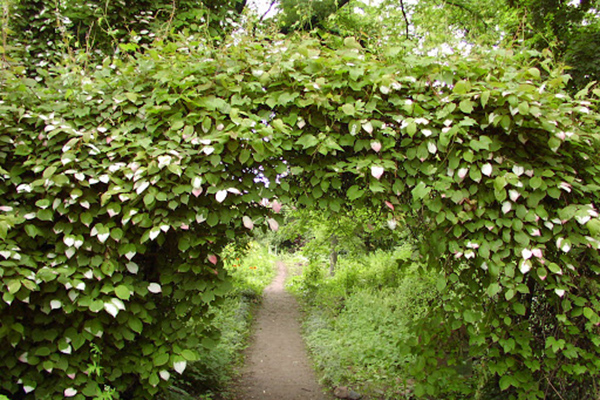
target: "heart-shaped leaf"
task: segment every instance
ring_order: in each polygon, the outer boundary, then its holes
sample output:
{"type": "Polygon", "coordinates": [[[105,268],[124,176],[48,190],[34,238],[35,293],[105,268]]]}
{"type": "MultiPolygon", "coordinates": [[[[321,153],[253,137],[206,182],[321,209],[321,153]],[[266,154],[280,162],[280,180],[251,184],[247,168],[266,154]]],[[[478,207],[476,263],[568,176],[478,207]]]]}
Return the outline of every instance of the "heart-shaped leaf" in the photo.
{"type": "Polygon", "coordinates": [[[384,168],[379,166],[371,166],[371,172],[372,176],[379,180],[383,174],[384,172],[384,168]]]}
{"type": "Polygon", "coordinates": [[[244,227],[245,227],[250,230],[252,230],[254,226],[254,224],[251,218],[247,216],[244,216],[242,219],[244,227]]]}
{"type": "Polygon", "coordinates": [[[380,142],[374,141],[376,142],[371,142],[370,147],[371,145],[372,150],[376,151],[374,152],[379,152],[381,150],[382,146],[380,142]]]}
{"type": "Polygon", "coordinates": [[[188,363],[184,360],[182,361],[174,362],[173,367],[177,373],[181,374],[185,371],[187,364],[188,363]]]}
{"type": "Polygon", "coordinates": [[[226,199],[227,195],[227,190],[221,190],[216,193],[215,197],[218,202],[221,203],[226,199]]]}

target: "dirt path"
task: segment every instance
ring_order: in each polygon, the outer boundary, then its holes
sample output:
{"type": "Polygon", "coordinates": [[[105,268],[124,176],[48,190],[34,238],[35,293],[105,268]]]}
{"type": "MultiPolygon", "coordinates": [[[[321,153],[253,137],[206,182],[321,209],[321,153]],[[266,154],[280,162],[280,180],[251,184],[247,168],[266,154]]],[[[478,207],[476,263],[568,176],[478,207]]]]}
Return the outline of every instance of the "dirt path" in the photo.
{"type": "Polygon", "coordinates": [[[257,313],[255,321],[255,331],[251,343],[245,355],[246,362],[241,379],[235,390],[238,400],[258,399],[263,400],[327,400],[331,398],[323,394],[308,360],[305,346],[300,334],[299,311],[295,299],[283,290],[287,271],[284,262],[277,262],[278,274],[272,283],[265,289],[262,306],[257,313]]]}

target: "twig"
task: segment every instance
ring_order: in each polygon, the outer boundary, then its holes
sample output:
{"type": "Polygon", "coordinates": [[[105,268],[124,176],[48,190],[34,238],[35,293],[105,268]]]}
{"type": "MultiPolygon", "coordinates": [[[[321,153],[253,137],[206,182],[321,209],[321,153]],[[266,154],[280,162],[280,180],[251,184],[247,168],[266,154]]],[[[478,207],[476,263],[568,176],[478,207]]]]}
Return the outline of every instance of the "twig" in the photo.
{"type": "Polygon", "coordinates": [[[405,9],[403,0],[400,0],[400,5],[404,20],[405,20],[406,27],[405,28],[405,34],[407,39],[409,39],[409,23],[407,15],[405,9]]]}
{"type": "Polygon", "coordinates": [[[454,6],[463,10],[471,14],[480,20],[483,24],[486,30],[488,29],[488,26],[483,17],[481,14],[458,2],[451,0],[443,0],[444,3],[454,6]]]}
{"type": "Polygon", "coordinates": [[[549,384],[555,392],[557,395],[561,400],[565,400],[557,390],[551,382],[547,376],[546,379],[549,384]]]}
{"type": "Polygon", "coordinates": [[[277,0],[273,0],[270,4],[268,9],[267,10],[261,17],[259,20],[261,23],[266,16],[271,10],[273,6],[277,3],[277,0]]]}

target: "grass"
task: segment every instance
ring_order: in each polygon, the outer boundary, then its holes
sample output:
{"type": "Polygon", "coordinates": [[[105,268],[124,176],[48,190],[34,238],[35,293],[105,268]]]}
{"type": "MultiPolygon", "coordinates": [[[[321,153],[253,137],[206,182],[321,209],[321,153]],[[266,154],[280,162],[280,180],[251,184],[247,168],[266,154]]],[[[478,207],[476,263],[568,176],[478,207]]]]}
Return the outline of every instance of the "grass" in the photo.
{"type": "Polygon", "coordinates": [[[303,270],[290,278],[288,286],[301,300],[306,312],[304,326],[306,341],[318,369],[321,373],[323,383],[329,386],[350,386],[364,395],[363,399],[395,399],[408,398],[411,383],[406,372],[407,367],[413,360],[410,354],[402,354],[402,342],[415,337],[408,327],[411,321],[427,311],[429,302],[436,297],[433,278],[422,274],[418,264],[411,261],[412,251],[411,246],[403,246],[391,251],[379,251],[356,258],[347,259],[341,258],[335,276],[326,276],[327,266],[316,263],[305,265],[303,270]]]}

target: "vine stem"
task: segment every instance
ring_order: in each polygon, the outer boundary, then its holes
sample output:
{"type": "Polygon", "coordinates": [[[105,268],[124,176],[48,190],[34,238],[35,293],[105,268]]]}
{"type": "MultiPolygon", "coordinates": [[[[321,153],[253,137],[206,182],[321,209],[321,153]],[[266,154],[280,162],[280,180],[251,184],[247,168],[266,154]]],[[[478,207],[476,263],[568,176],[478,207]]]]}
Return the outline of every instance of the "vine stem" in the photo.
{"type": "Polygon", "coordinates": [[[406,38],[409,39],[409,23],[407,15],[405,10],[404,1],[402,0],[400,0],[400,5],[402,13],[404,19],[406,24],[405,31],[406,38]]]}
{"type": "Polygon", "coordinates": [[[548,383],[552,388],[555,392],[558,397],[562,400],[565,400],[558,391],[547,376],[546,375],[546,379],[548,383]]]}

